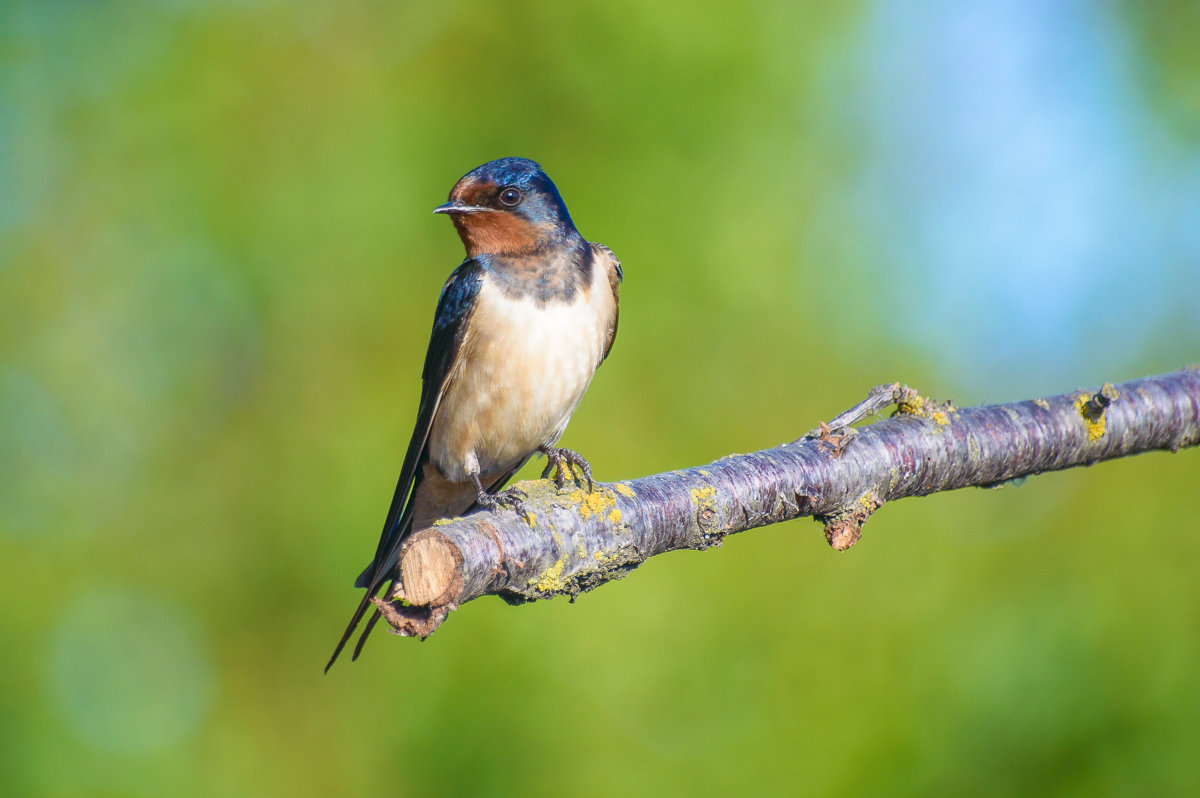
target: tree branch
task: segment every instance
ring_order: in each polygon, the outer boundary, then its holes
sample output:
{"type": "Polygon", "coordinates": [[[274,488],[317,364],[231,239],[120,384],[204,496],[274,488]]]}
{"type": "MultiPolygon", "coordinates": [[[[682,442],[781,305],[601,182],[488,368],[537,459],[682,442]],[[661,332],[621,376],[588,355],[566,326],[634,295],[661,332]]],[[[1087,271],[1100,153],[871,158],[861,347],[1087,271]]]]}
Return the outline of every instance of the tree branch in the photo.
{"type": "Polygon", "coordinates": [[[1044,399],[962,409],[933,401],[899,384],[879,386],[866,400],[804,438],[753,454],[732,455],[705,466],[597,486],[593,493],[570,486],[559,490],[548,479],[518,483],[527,496],[522,512],[501,508],[439,523],[410,537],[399,554],[400,579],[388,600],[374,599],[398,634],[427,637],[463,602],[491,593],[516,603],[563,595],[574,597],[631,571],[651,556],[678,549],[708,549],[733,533],[802,516],[822,520],[829,545],[844,551],[857,541],[866,518],[886,502],[970,486],[991,486],[1030,475],[1161,449],[1173,451],[1200,443],[1200,367],[1191,367],[1167,374],[1044,399]],[[891,418],[852,430],[847,426],[893,403],[898,408],[891,418]]]}

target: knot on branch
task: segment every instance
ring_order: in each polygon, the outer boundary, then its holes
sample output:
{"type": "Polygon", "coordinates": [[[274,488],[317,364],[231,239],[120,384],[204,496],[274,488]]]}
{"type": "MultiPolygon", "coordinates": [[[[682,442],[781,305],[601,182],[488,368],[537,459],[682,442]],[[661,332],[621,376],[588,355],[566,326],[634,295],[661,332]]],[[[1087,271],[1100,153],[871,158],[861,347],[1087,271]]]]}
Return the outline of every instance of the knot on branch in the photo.
{"type": "Polygon", "coordinates": [[[819,434],[809,437],[815,440],[819,450],[827,453],[836,458],[840,458],[848,442],[857,434],[855,430],[848,426],[840,427],[839,432],[835,434],[829,424],[821,421],[818,428],[819,434]]]}
{"type": "Polygon", "coordinates": [[[829,515],[815,516],[815,519],[824,524],[826,541],[837,551],[845,551],[855,544],[861,536],[862,527],[868,519],[883,503],[874,493],[868,493],[860,497],[854,505],[829,515]]]}
{"type": "Polygon", "coordinates": [[[690,489],[690,497],[693,508],[696,527],[698,533],[697,548],[704,549],[722,544],[726,531],[723,526],[716,488],[711,485],[703,485],[702,487],[690,489]]]}
{"type": "Polygon", "coordinates": [[[1119,399],[1119,393],[1111,383],[1105,383],[1099,391],[1092,395],[1083,392],[1075,399],[1075,406],[1084,422],[1089,442],[1098,440],[1104,435],[1106,428],[1105,412],[1111,403],[1119,399]]]}

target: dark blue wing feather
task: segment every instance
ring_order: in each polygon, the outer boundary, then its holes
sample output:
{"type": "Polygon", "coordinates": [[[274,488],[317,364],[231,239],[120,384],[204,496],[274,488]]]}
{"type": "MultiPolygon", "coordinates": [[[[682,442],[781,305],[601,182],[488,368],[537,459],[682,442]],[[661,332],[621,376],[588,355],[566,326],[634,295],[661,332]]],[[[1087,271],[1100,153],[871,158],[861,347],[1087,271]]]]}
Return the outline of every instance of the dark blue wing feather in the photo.
{"type": "Polygon", "coordinates": [[[425,448],[435,413],[449,375],[457,358],[480,289],[483,270],[477,259],[468,259],[453,272],[443,287],[435,315],[432,333],[422,373],[423,386],[416,423],[375,556],[374,573],[367,590],[378,587],[390,571],[392,556],[397,552],[400,539],[409,531],[402,522],[404,506],[425,459],[425,448]]]}
{"type": "Polygon", "coordinates": [[[400,546],[410,530],[412,504],[410,497],[421,477],[421,468],[427,458],[426,448],[432,423],[449,375],[458,357],[480,289],[484,267],[479,260],[473,258],[465,261],[452,273],[443,287],[435,315],[432,333],[422,373],[422,392],[415,426],[372,564],[361,575],[355,585],[368,588],[325,669],[333,664],[370,605],[370,600],[393,572],[400,546]]]}

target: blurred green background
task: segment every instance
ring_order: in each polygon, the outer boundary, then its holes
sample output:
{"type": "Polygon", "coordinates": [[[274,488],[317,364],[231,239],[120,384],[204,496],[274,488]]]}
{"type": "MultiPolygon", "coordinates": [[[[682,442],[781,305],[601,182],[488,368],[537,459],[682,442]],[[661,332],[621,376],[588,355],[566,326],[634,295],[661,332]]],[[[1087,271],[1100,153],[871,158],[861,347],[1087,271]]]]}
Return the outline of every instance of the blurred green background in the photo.
{"type": "Polygon", "coordinates": [[[901,380],[961,405],[1025,398],[1177,368],[1200,352],[1200,15],[1194,2],[918,2],[671,4],[288,2],[277,0],[42,0],[0,5],[0,601],[0,794],[40,796],[678,794],[685,795],[1194,794],[1200,789],[1200,533],[1194,510],[1200,453],[1152,454],[989,491],[966,491],[885,506],[850,553],[830,552],[812,520],[737,535],[718,551],[666,555],[571,605],[562,599],[513,609],[492,598],[467,604],[426,644],[377,634],[359,662],[320,671],[358,596],[350,584],[373,550],[415,414],[420,366],[439,286],[462,255],[450,223],[429,213],[464,171],[500,155],[535,157],[558,183],[583,234],[613,247],[625,265],[620,337],[564,438],[607,480],[631,478],[790,441],[885,381],[901,380]]]}

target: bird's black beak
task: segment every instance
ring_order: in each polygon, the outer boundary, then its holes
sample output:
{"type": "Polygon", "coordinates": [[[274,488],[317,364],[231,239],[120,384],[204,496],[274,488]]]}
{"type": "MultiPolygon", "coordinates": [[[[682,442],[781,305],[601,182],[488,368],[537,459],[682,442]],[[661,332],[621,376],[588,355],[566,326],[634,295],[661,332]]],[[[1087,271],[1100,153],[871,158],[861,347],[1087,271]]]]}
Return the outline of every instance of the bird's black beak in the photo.
{"type": "Polygon", "coordinates": [[[479,212],[491,211],[491,208],[480,206],[469,205],[458,200],[452,200],[434,209],[432,213],[461,214],[467,214],[479,212]]]}

